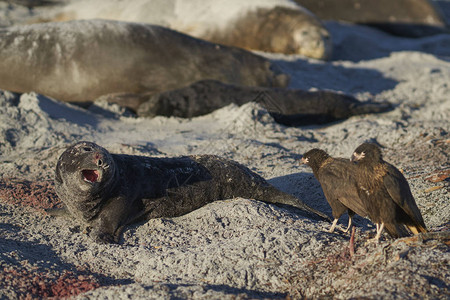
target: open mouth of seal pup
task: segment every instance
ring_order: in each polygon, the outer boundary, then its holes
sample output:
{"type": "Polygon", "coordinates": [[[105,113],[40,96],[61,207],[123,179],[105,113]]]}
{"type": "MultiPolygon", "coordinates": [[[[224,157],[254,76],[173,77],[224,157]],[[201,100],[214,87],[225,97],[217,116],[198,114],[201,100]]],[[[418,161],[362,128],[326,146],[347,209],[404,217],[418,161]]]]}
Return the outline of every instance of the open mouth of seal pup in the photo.
{"type": "Polygon", "coordinates": [[[91,183],[94,183],[99,181],[100,175],[99,171],[95,170],[84,169],[86,170],[82,170],[82,173],[84,181],[91,183]]]}

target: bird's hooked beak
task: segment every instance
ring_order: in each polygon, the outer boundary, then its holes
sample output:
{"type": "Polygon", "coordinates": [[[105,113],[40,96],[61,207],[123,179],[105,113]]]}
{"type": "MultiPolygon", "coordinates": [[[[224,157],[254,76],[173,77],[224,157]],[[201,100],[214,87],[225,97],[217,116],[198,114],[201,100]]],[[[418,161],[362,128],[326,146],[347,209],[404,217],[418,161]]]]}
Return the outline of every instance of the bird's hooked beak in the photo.
{"type": "Polygon", "coordinates": [[[365,157],[365,153],[363,152],[362,152],[359,154],[356,152],[355,151],[352,155],[351,160],[353,162],[358,161],[364,158],[365,157]]]}
{"type": "Polygon", "coordinates": [[[309,162],[308,158],[304,157],[301,158],[301,163],[303,164],[307,164],[309,162]]]}

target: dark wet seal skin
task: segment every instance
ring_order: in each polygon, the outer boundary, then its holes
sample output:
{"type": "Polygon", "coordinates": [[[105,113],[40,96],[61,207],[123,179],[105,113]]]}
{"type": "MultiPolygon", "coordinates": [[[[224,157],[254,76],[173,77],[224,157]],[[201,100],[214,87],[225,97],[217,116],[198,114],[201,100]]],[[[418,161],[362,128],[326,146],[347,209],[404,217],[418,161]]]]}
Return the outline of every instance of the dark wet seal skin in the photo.
{"type": "Polygon", "coordinates": [[[339,158],[334,158],[329,155],[324,150],[318,149],[311,149],[303,155],[302,163],[306,164],[312,168],[315,177],[320,183],[326,198],[331,208],[334,219],[333,223],[328,232],[333,232],[339,218],[346,212],[348,212],[349,218],[348,226],[345,232],[349,230],[352,224],[352,217],[357,214],[363,217],[367,217],[367,212],[364,204],[358,194],[356,179],[356,165],[352,163],[349,159],[339,158]]]}
{"type": "MultiPolygon", "coordinates": [[[[346,119],[355,115],[386,112],[394,108],[389,102],[380,103],[367,101],[362,102],[351,96],[327,91],[320,91],[312,92],[295,89],[272,88],[239,86],[212,80],[202,80],[185,87],[156,94],[151,97],[138,108],[137,113],[140,117],[171,116],[189,118],[210,113],[215,110],[226,106],[232,103],[240,105],[250,102],[258,102],[265,107],[278,123],[289,126],[297,126],[313,124],[322,124],[346,119]]],[[[125,98],[120,101],[112,101],[124,106],[129,101],[125,98]]]]}
{"type": "Polygon", "coordinates": [[[270,203],[291,205],[298,208],[309,217],[327,219],[326,215],[311,208],[293,196],[280,191],[269,184],[261,177],[244,166],[233,161],[210,155],[187,156],[172,158],[160,158],[113,154],[96,144],[89,142],[79,142],[69,147],[60,157],[56,166],[55,183],[56,192],[66,206],[63,211],[50,211],[50,214],[59,215],[68,212],[79,221],[90,227],[90,235],[98,242],[118,242],[122,231],[125,225],[154,218],[181,216],[214,201],[239,197],[254,199],[270,203]]]}
{"type": "Polygon", "coordinates": [[[364,143],[357,147],[352,156],[352,160],[357,162],[357,181],[358,193],[365,203],[367,211],[371,220],[377,224],[377,234],[375,238],[378,241],[384,227],[390,236],[395,238],[408,236],[410,232],[417,234],[421,232],[425,233],[427,230],[420,211],[411,192],[408,182],[403,175],[397,168],[383,160],[380,148],[375,143],[364,143]]]}

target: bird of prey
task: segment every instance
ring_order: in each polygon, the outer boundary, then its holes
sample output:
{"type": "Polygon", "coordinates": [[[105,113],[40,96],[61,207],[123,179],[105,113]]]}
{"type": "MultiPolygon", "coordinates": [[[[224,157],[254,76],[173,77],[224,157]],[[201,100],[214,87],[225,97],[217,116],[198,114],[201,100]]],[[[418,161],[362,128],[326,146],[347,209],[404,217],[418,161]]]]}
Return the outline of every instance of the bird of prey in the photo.
{"type": "Polygon", "coordinates": [[[320,183],[327,201],[331,207],[334,220],[328,232],[333,232],[340,217],[348,210],[349,220],[348,227],[344,232],[348,231],[352,224],[352,219],[355,213],[363,217],[368,216],[365,207],[358,194],[355,176],[356,166],[349,159],[339,158],[334,158],[327,154],[324,150],[318,149],[312,149],[305,153],[301,159],[303,163],[311,167],[316,178],[320,183]]]}
{"type": "Polygon", "coordinates": [[[352,156],[352,161],[357,162],[357,172],[358,194],[364,202],[370,219],[377,225],[377,233],[374,239],[378,241],[384,228],[393,238],[408,236],[410,231],[414,234],[421,232],[427,232],[421,213],[417,206],[407,181],[400,171],[397,168],[383,160],[380,148],[375,143],[364,143],[357,147],[352,156]]]}

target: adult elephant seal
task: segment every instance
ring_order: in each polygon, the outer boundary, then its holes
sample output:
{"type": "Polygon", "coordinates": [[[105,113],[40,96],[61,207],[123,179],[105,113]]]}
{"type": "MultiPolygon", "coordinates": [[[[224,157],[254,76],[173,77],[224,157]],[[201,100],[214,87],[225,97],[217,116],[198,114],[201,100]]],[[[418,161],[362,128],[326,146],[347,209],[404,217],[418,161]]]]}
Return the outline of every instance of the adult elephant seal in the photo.
{"type": "Polygon", "coordinates": [[[311,215],[327,218],[325,215],[309,207],[293,196],[282,192],[267,183],[264,179],[238,163],[211,155],[191,156],[172,158],[159,158],[113,154],[96,144],[89,142],[79,142],[69,147],[60,157],[56,165],[55,185],[56,191],[69,213],[91,228],[90,234],[97,242],[117,242],[125,225],[138,221],[164,217],[176,217],[190,212],[216,200],[240,197],[257,199],[265,202],[292,205],[311,215]]]}
{"type": "Polygon", "coordinates": [[[244,86],[268,86],[285,87],[288,82],[288,76],[283,74],[266,59],[244,50],[209,43],[159,26],[103,20],[84,20],[78,21],[38,24],[11,27],[0,30],[0,88],[20,93],[34,91],[63,101],[74,102],[85,102],[92,101],[105,94],[118,93],[130,93],[134,94],[155,93],[185,86],[202,79],[212,79],[244,86]]]}
{"type": "Polygon", "coordinates": [[[97,18],[146,23],[158,25],[182,32],[198,38],[221,44],[268,52],[276,52],[288,54],[299,54],[318,59],[329,59],[332,51],[332,42],[329,33],[316,16],[299,5],[290,0],[231,0],[227,1],[217,0],[209,0],[206,4],[205,0],[140,0],[128,1],[114,0],[77,0],[69,2],[66,6],[57,7],[51,12],[39,16],[40,20],[63,21],[78,19],[93,19],[97,18]]]}
{"type": "Polygon", "coordinates": [[[310,10],[322,20],[334,20],[360,24],[374,27],[395,35],[409,37],[422,37],[437,34],[448,33],[449,31],[443,14],[436,3],[441,1],[419,0],[296,0],[294,1],[310,10]]]}
{"type": "Polygon", "coordinates": [[[322,124],[348,118],[354,115],[385,112],[393,108],[390,103],[361,102],[352,96],[326,91],[320,91],[310,92],[301,90],[255,87],[241,87],[210,80],[197,82],[186,87],[154,95],[147,101],[141,104],[137,111],[138,115],[144,117],[153,117],[159,115],[189,118],[209,113],[232,103],[240,105],[250,102],[258,102],[271,114],[278,123],[290,126],[298,126],[310,124],[322,124]]]}

